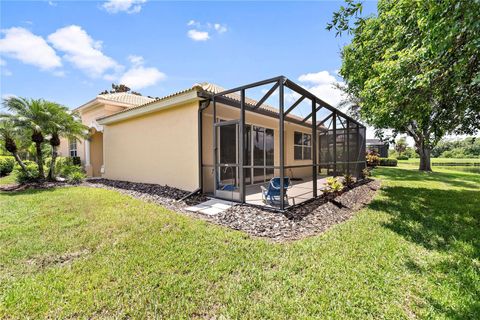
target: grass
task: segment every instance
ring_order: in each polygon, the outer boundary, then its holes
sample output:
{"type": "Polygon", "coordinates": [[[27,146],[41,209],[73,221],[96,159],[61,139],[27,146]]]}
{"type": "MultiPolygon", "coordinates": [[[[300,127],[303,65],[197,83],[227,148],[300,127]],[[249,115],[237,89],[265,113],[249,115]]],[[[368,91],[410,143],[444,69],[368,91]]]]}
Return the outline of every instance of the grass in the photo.
{"type": "Polygon", "coordinates": [[[3,177],[0,177],[0,185],[7,185],[16,183],[15,179],[15,175],[13,174],[8,175],[3,177]]]}
{"type": "MultiPolygon", "coordinates": [[[[431,158],[432,165],[434,163],[480,163],[480,158],[431,158]]],[[[417,164],[421,161],[420,160],[419,158],[411,158],[407,160],[399,160],[400,163],[412,163],[417,164]]]]}
{"type": "Polygon", "coordinates": [[[383,179],[383,188],[372,203],[350,220],[318,236],[295,242],[277,243],[251,238],[242,233],[206,223],[108,190],[74,187],[0,194],[0,318],[99,318],[112,317],[150,318],[207,318],[223,316],[227,318],[434,318],[480,319],[480,186],[480,175],[443,169],[430,174],[421,174],[409,166],[397,168],[378,168],[374,176],[383,179]]]}

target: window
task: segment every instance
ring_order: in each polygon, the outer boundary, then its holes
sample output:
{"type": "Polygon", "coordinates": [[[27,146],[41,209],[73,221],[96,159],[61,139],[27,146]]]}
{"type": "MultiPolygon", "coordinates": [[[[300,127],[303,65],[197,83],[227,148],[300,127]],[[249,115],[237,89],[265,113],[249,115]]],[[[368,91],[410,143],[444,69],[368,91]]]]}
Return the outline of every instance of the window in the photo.
{"type": "Polygon", "coordinates": [[[70,157],[77,157],[77,140],[74,139],[69,141],[69,151],[70,157]]]}
{"type": "Polygon", "coordinates": [[[311,134],[308,134],[300,132],[294,132],[294,159],[297,160],[310,160],[311,158],[311,134]]]}

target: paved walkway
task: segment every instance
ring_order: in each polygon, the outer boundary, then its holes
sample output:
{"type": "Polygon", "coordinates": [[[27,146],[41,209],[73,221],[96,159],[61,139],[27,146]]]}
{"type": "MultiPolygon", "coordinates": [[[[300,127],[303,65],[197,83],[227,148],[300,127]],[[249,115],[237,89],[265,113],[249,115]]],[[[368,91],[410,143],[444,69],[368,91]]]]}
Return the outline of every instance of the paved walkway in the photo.
{"type": "Polygon", "coordinates": [[[197,212],[202,213],[208,215],[216,215],[221,213],[237,204],[230,202],[232,201],[228,201],[217,199],[212,199],[194,206],[189,207],[185,208],[185,210],[193,212],[197,212]]]}

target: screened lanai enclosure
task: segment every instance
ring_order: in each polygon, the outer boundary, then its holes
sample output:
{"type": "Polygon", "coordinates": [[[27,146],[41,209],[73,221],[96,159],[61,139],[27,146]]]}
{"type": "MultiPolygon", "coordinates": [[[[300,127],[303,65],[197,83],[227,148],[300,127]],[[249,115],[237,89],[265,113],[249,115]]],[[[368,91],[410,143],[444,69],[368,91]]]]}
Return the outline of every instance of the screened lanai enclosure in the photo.
{"type": "Polygon", "coordinates": [[[325,189],[325,181],[327,177],[349,174],[360,180],[365,164],[365,126],[317,97],[311,92],[282,76],[226,90],[212,86],[202,94],[204,99],[199,110],[199,153],[200,179],[203,192],[217,198],[266,207],[276,210],[283,210],[320,196],[325,189]]]}

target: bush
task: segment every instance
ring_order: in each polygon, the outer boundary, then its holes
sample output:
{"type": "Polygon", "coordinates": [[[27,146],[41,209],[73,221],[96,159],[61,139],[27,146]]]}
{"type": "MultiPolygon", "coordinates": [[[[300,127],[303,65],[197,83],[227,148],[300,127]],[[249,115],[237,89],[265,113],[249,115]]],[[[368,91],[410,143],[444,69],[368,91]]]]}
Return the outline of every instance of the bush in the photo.
{"type": "Polygon", "coordinates": [[[77,157],[69,157],[69,162],[70,160],[72,164],[77,166],[81,166],[81,161],[80,157],[76,156],[77,157]]]}
{"type": "Polygon", "coordinates": [[[83,173],[83,169],[80,166],[68,164],[67,164],[60,166],[60,172],[59,170],[58,175],[62,177],[68,179],[72,174],[79,173],[77,172],[83,173]]]}
{"type": "Polygon", "coordinates": [[[0,177],[3,176],[10,174],[13,170],[15,165],[15,160],[13,156],[0,156],[0,177]]]}
{"type": "Polygon", "coordinates": [[[407,160],[410,158],[406,155],[401,155],[397,157],[397,160],[407,160]]]}
{"type": "Polygon", "coordinates": [[[378,166],[380,161],[380,158],[376,152],[370,151],[369,151],[366,156],[366,158],[367,166],[372,167],[378,166]]]}
{"type": "Polygon", "coordinates": [[[15,165],[15,169],[14,170],[15,174],[15,178],[18,183],[22,184],[30,182],[34,182],[38,180],[39,175],[38,166],[36,162],[25,160],[27,161],[23,161],[26,167],[27,171],[25,172],[19,165],[15,165]]]}
{"type": "Polygon", "coordinates": [[[379,165],[382,166],[397,166],[398,162],[397,159],[389,158],[379,158],[379,165]]]}
{"type": "Polygon", "coordinates": [[[86,175],[81,171],[75,171],[71,173],[67,178],[70,183],[76,184],[80,183],[85,179],[86,175]]]}
{"type": "Polygon", "coordinates": [[[350,186],[354,184],[355,181],[354,180],[352,175],[350,174],[345,174],[344,177],[344,182],[346,186],[350,186]]]}
{"type": "Polygon", "coordinates": [[[368,168],[364,168],[362,171],[361,175],[363,179],[370,177],[371,175],[371,173],[369,169],[368,168]]]}
{"type": "MultiPolygon", "coordinates": [[[[65,177],[62,173],[65,169],[66,166],[72,166],[73,164],[73,160],[69,157],[58,157],[56,158],[55,169],[55,176],[60,176],[65,177]]],[[[48,169],[46,170],[50,170],[51,159],[50,157],[45,159],[45,165],[48,169]]]]}
{"type": "Polygon", "coordinates": [[[330,177],[326,179],[326,183],[327,187],[326,191],[330,193],[338,193],[343,190],[343,186],[342,182],[340,182],[338,178],[332,177],[330,177]]]}

